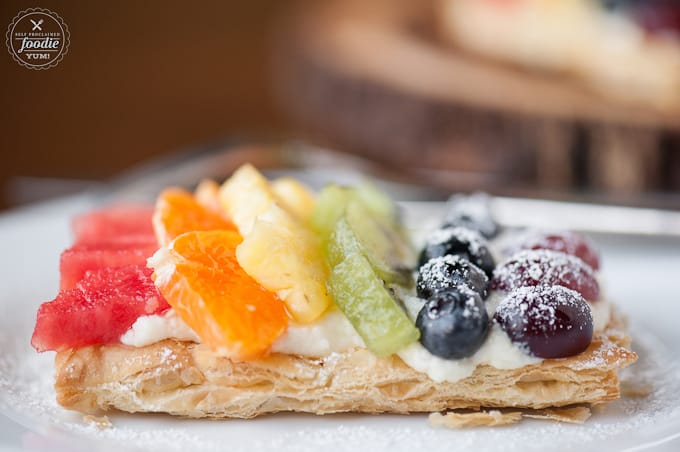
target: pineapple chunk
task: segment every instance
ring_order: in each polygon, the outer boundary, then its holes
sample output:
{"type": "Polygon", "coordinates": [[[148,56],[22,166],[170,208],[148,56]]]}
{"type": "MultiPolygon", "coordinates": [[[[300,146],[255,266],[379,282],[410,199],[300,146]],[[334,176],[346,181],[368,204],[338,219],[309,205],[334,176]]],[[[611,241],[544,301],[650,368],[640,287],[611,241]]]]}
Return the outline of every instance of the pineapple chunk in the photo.
{"type": "Polygon", "coordinates": [[[274,193],[281,204],[305,223],[309,222],[314,212],[316,201],[315,196],[311,190],[303,184],[296,180],[291,178],[281,178],[272,182],[271,186],[274,193]]]}
{"type": "Polygon", "coordinates": [[[220,187],[219,197],[222,207],[235,224],[243,237],[243,241],[236,249],[237,259],[242,268],[265,288],[274,292],[284,301],[289,312],[296,321],[305,323],[314,322],[333,302],[326,288],[326,282],[329,272],[323,256],[319,239],[296,214],[286,209],[302,205],[296,200],[285,203],[280,201],[271,185],[256,169],[246,164],[220,187]]]}
{"type": "Polygon", "coordinates": [[[236,254],[239,264],[264,287],[275,292],[286,304],[289,311],[297,321],[304,323],[312,322],[326,310],[330,303],[330,299],[325,283],[329,272],[324,263],[319,240],[313,233],[304,229],[291,230],[290,225],[283,222],[269,221],[272,217],[279,216],[282,211],[277,205],[273,207],[256,221],[251,231],[237,248],[236,254]]]}
{"type": "Polygon", "coordinates": [[[237,227],[241,235],[245,238],[251,230],[257,217],[267,211],[271,205],[276,204],[276,198],[267,179],[249,163],[242,166],[228,179],[224,182],[219,191],[219,199],[221,206],[237,227]]]}
{"type": "Polygon", "coordinates": [[[205,179],[200,182],[195,191],[195,197],[199,204],[208,209],[218,212],[223,213],[219,200],[218,191],[219,193],[219,185],[213,180],[205,179]]]}

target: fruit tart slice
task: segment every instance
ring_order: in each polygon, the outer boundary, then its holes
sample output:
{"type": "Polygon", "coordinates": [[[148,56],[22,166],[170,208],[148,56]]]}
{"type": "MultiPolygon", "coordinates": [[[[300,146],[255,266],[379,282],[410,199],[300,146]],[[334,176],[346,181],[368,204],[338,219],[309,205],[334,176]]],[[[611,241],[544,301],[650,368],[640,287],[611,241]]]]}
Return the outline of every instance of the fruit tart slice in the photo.
{"type": "MultiPolygon", "coordinates": [[[[247,164],[221,185],[204,181],[195,194],[172,188],[161,193],[153,213],[138,210],[140,231],[130,231],[130,217],[113,215],[121,206],[81,218],[77,224],[89,226],[90,254],[104,248],[100,261],[77,255],[89,265],[75,285],[64,285],[58,297],[40,307],[32,343],[38,351],[56,350],[56,395],[61,406],[87,413],[115,408],[131,412],[162,412],[190,417],[247,418],[278,411],[396,413],[491,408],[541,409],[608,402],[619,397],[617,370],[635,361],[623,319],[602,295],[597,274],[599,259],[591,243],[578,234],[562,232],[504,231],[494,222],[483,196],[453,197],[440,228],[429,233],[418,254],[394,204],[372,186],[342,187],[330,185],[317,194],[290,178],[271,182],[247,164]],[[148,225],[153,225],[157,251],[149,252],[147,240],[132,254],[129,235],[149,236],[148,225]],[[95,219],[107,216],[106,232],[99,235],[95,219]],[[148,257],[148,270],[139,256],[148,257]]],[[[73,267],[74,254],[66,251],[62,260],[62,274],[71,281],[77,273],[63,271],[73,267]]]]}
{"type": "Polygon", "coordinates": [[[436,0],[438,26],[444,39],[475,55],[537,71],[550,73],[579,81],[607,99],[619,100],[634,106],[651,107],[655,110],[677,113],[680,109],[680,3],[675,0],[436,0]]]}

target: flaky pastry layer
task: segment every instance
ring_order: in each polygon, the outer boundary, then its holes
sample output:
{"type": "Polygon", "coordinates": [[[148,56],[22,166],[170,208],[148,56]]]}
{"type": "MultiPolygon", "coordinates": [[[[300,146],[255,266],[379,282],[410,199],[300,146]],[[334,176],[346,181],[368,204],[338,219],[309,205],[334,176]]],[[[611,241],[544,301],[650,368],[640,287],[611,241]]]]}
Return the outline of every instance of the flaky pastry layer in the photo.
{"type": "Polygon", "coordinates": [[[250,418],[268,413],[290,411],[324,414],[341,412],[390,413],[428,412],[452,409],[470,409],[507,407],[537,409],[578,404],[599,404],[619,398],[617,370],[636,361],[636,354],[628,349],[630,343],[622,318],[614,316],[606,330],[596,336],[586,351],[574,357],[548,360],[518,369],[502,370],[486,365],[478,366],[472,375],[456,382],[435,382],[426,375],[411,368],[395,355],[385,358],[379,358],[362,348],[318,358],[273,354],[266,358],[250,362],[234,362],[213,352],[202,344],[167,340],[141,348],[118,345],[90,346],[57,353],[55,362],[57,400],[63,407],[87,413],[116,409],[129,412],[161,412],[196,418],[250,418]]]}

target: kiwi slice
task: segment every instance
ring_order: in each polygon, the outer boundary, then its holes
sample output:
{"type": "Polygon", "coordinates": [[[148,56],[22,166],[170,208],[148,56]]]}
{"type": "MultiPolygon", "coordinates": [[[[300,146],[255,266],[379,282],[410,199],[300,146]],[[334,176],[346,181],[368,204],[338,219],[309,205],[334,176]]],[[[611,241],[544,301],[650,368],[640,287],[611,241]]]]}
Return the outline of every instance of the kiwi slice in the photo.
{"type": "MultiPolygon", "coordinates": [[[[411,270],[415,266],[416,256],[403,228],[398,219],[397,208],[387,196],[368,183],[352,188],[329,185],[323,189],[319,195],[312,219],[312,227],[319,235],[326,250],[333,246],[329,242],[340,218],[344,218],[359,240],[360,249],[385,281],[410,286],[412,282],[411,270]]],[[[339,262],[329,255],[331,266],[339,262]]]]}
{"type": "Polygon", "coordinates": [[[327,186],[319,195],[315,212],[312,218],[312,225],[322,238],[327,259],[332,269],[328,287],[338,306],[348,318],[367,345],[376,355],[383,355],[393,353],[418,338],[418,330],[388,289],[387,285],[411,286],[413,282],[411,270],[416,258],[397,218],[396,207],[389,198],[374,188],[365,185],[355,188],[344,188],[336,186],[327,186]]]}
{"type": "Polygon", "coordinates": [[[327,185],[318,195],[314,211],[310,221],[313,229],[325,242],[331,234],[338,220],[342,215],[346,206],[352,195],[352,189],[347,188],[336,185],[327,185]]]}
{"type": "Polygon", "coordinates": [[[334,229],[326,243],[326,254],[331,267],[341,263],[350,254],[357,252],[363,254],[369,262],[377,275],[386,283],[394,283],[409,287],[414,283],[411,271],[405,263],[395,242],[402,239],[396,237],[390,227],[382,223],[373,216],[360,204],[351,200],[347,205],[344,213],[337,221],[334,229]]]}
{"type": "Polygon", "coordinates": [[[341,262],[333,268],[328,281],[328,286],[335,299],[337,306],[342,310],[371,351],[378,356],[385,356],[396,352],[419,338],[419,331],[387,290],[369,262],[361,253],[351,253],[341,262]]]}

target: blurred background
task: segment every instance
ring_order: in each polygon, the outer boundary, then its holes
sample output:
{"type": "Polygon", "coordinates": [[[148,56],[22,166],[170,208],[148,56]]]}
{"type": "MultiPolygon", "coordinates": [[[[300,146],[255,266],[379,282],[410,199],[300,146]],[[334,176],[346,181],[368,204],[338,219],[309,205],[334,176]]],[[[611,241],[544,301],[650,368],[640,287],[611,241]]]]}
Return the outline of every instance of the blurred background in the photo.
{"type": "MultiPolygon", "coordinates": [[[[410,182],[435,186],[440,192],[480,190],[515,195],[680,209],[680,2],[673,0],[539,0],[317,1],[179,2],[175,1],[111,2],[41,1],[39,5],[7,0],[0,5],[0,23],[6,26],[19,11],[36,5],[59,13],[72,34],[69,52],[56,67],[40,72],[19,66],[6,51],[0,61],[2,78],[0,204],[3,209],[112,180],[140,163],[190,149],[219,149],[226,140],[276,146],[301,142],[357,156],[410,182]]],[[[279,156],[261,164],[271,166],[288,163],[279,156]]]]}

